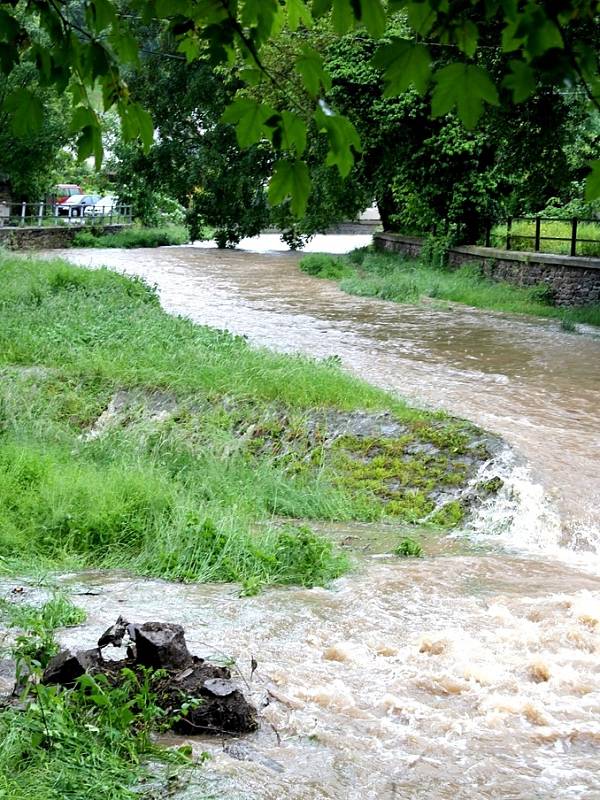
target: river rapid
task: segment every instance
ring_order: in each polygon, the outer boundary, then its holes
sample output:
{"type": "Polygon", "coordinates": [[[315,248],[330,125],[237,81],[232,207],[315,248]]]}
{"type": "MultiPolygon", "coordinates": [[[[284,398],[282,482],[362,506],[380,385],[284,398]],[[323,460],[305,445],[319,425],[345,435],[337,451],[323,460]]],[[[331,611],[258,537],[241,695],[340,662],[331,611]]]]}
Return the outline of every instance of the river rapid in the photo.
{"type": "MultiPolygon", "coordinates": [[[[180,798],[224,797],[263,800],[331,800],[600,798],[600,660],[600,337],[562,332],[556,323],[441,304],[405,306],[343,294],[333,283],[310,278],[297,269],[297,255],[278,251],[275,237],[262,237],[233,252],[190,246],[152,250],[68,250],[60,254],[84,266],[106,265],[156,283],[165,309],[246,336],[255,344],[322,357],[337,355],[353,373],[426,406],[440,407],[502,435],[512,448],[497,466],[507,478],[503,493],[459,539],[428,543],[424,559],[402,561],[379,554],[361,557],[356,570],[327,589],[270,589],[253,598],[238,598],[235,586],[181,585],[133,578],[124,573],[65,576],[90,616],[84,628],[63,637],[91,643],[120,613],[132,620],[159,619],[183,623],[192,652],[233,657],[262,715],[261,731],[237,743],[203,740],[195,745],[214,757],[195,772],[180,798]],[[250,655],[259,665],[251,678],[250,655]]],[[[342,251],[363,244],[362,237],[328,237],[311,248],[342,251]]],[[[336,537],[369,535],[362,526],[336,527],[336,537]]]]}

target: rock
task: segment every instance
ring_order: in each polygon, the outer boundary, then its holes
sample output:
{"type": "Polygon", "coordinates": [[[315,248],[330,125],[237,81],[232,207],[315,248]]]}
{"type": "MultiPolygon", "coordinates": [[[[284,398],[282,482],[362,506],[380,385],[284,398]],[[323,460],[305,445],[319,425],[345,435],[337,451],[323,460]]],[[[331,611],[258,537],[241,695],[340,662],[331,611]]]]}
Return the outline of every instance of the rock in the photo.
{"type": "Polygon", "coordinates": [[[203,687],[205,689],[211,694],[221,697],[225,697],[231,694],[236,690],[236,686],[232,681],[223,679],[215,678],[217,679],[209,679],[204,682],[203,687]]]}
{"type": "Polygon", "coordinates": [[[124,637],[129,634],[132,639],[133,627],[121,616],[119,616],[115,624],[111,626],[102,634],[98,640],[98,647],[103,648],[109,645],[116,647],[121,647],[124,637]]]}
{"type": "Polygon", "coordinates": [[[257,711],[246,699],[230,678],[229,670],[209,663],[198,658],[194,658],[193,669],[175,686],[167,686],[168,705],[177,708],[181,706],[182,697],[201,700],[198,705],[190,708],[186,715],[176,721],[172,729],[184,734],[196,734],[209,733],[222,734],[243,733],[256,730],[258,726],[257,711]]]}
{"type": "Polygon", "coordinates": [[[177,624],[156,622],[149,622],[142,625],[135,625],[131,626],[136,649],[136,659],[139,664],[144,666],[172,670],[182,670],[192,661],[192,657],[188,650],[182,626],[177,624]]]}
{"type": "Polygon", "coordinates": [[[233,758],[243,761],[249,761],[257,763],[268,768],[275,772],[282,773],[284,769],[283,765],[268,756],[258,752],[253,748],[242,742],[236,740],[224,747],[224,751],[233,758]]]}
{"type": "Polygon", "coordinates": [[[53,657],[48,664],[43,674],[43,684],[59,684],[65,686],[73,685],[77,679],[87,672],[96,671],[100,668],[102,661],[98,648],[78,651],[65,650],[53,657]]]}

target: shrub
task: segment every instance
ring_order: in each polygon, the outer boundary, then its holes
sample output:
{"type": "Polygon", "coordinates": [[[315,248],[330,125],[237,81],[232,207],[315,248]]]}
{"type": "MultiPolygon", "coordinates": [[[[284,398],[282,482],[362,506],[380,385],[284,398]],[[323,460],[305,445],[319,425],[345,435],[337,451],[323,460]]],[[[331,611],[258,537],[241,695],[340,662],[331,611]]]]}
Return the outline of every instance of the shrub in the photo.
{"type": "Polygon", "coordinates": [[[562,318],[560,324],[560,326],[563,331],[572,333],[577,331],[577,326],[573,320],[566,318],[562,318]]]}
{"type": "Polygon", "coordinates": [[[73,240],[73,245],[78,247],[121,248],[151,247],[181,245],[189,241],[188,229],[183,226],[168,225],[163,227],[147,228],[135,226],[123,229],[116,233],[105,234],[101,232],[97,234],[90,231],[81,231],[76,234],[73,240]]]}
{"type": "Polygon", "coordinates": [[[421,251],[420,258],[427,265],[437,269],[442,269],[446,267],[448,263],[448,252],[454,241],[453,236],[449,234],[444,236],[440,235],[431,235],[426,238],[421,251]]]}
{"type": "Polygon", "coordinates": [[[552,287],[544,282],[528,289],[529,295],[534,302],[550,305],[554,305],[555,297],[555,293],[552,287]]]}
{"type": "Polygon", "coordinates": [[[351,264],[358,266],[362,265],[366,257],[372,252],[371,248],[367,247],[360,248],[356,248],[348,253],[347,257],[351,264]]]}
{"type": "Polygon", "coordinates": [[[409,537],[404,537],[394,551],[395,554],[402,557],[420,557],[422,554],[422,547],[420,543],[414,539],[409,537]]]}

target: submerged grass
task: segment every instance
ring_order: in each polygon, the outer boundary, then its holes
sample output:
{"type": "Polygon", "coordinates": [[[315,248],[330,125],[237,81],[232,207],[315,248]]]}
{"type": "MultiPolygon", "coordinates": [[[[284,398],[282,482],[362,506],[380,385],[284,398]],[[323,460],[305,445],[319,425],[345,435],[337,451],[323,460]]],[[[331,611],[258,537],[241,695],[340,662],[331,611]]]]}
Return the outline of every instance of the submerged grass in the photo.
{"type": "Polygon", "coordinates": [[[487,279],[475,265],[466,265],[454,271],[432,267],[416,260],[393,254],[379,253],[364,249],[345,256],[306,256],[300,263],[301,269],[319,277],[341,279],[340,288],[350,294],[375,297],[401,303],[418,303],[424,298],[461,303],[478,308],[559,319],[563,327],[582,323],[600,326],[600,305],[569,309],[552,306],[546,286],[520,287],[487,279]]]}
{"type": "Polygon", "coordinates": [[[180,245],[189,242],[189,233],[186,227],[182,225],[167,225],[160,227],[143,227],[135,225],[115,233],[105,234],[100,228],[97,232],[93,230],[83,230],[77,233],[73,240],[73,247],[119,248],[155,247],[170,245],[180,245]]]}
{"type": "MultiPolygon", "coordinates": [[[[149,575],[189,581],[238,581],[247,594],[267,583],[321,585],[343,573],[349,564],[327,539],[300,527],[267,524],[275,517],[318,519],[377,519],[387,512],[366,478],[337,480],[318,445],[310,449],[302,437],[314,409],[387,409],[406,426],[425,431],[433,420],[450,453],[454,435],[442,416],[417,411],[344,373],[334,361],[323,362],[251,348],[244,339],[167,315],[161,309],[155,292],[142,282],[104,270],[89,271],[62,262],[1,255],[0,268],[0,569],[7,571],[44,568],[127,567],[149,575]],[[99,434],[93,429],[120,391],[130,399],[99,434]],[[163,415],[160,403],[171,409],[163,415]]],[[[419,493],[406,493],[390,512],[411,521],[430,508],[419,493]]],[[[412,471],[421,481],[421,463],[412,471]]]]}

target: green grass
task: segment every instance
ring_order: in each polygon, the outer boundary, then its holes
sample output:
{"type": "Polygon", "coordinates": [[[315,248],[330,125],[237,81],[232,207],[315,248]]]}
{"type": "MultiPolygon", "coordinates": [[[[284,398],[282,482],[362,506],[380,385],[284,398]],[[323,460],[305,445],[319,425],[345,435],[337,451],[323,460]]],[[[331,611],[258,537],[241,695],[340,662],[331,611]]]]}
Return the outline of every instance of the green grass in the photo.
{"type": "Polygon", "coordinates": [[[63,594],[55,592],[51,598],[41,606],[34,606],[21,602],[18,597],[13,599],[0,598],[0,626],[20,629],[21,635],[16,638],[14,653],[18,659],[35,659],[45,665],[51,656],[59,651],[53,635],[58,628],[77,626],[86,620],[86,614],[82,609],[76,606],[63,594]]]}
{"type": "Polygon", "coordinates": [[[142,706],[139,698],[144,696],[144,690],[132,679],[117,690],[91,678],[85,686],[68,690],[40,685],[31,690],[33,696],[24,710],[8,709],[0,713],[0,799],[10,800],[88,800],[93,797],[101,797],[107,800],[133,800],[140,797],[140,780],[148,771],[146,759],[153,756],[156,761],[168,755],[152,745],[150,737],[151,727],[146,719],[154,713],[151,698],[142,706]]]}
{"type": "Polygon", "coordinates": [[[348,569],[348,562],[328,540],[293,522],[287,527],[269,522],[275,518],[338,520],[374,520],[389,513],[411,522],[432,509],[422,493],[447,480],[443,470],[455,449],[454,425],[442,416],[418,411],[343,372],[334,360],[323,362],[251,348],[244,339],[165,314],[154,291],[140,281],[105,270],[89,271],[61,262],[2,255],[0,267],[0,571],[126,566],[140,573],[185,581],[237,581],[248,594],[265,584],[325,584],[348,569]],[[315,409],[388,409],[408,427],[402,443],[436,438],[445,450],[436,463],[417,455],[405,465],[406,482],[395,495],[377,491],[377,474],[383,481],[389,470],[357,477],[355,465],[318,445],[306,438],[315,409]],[[130,404],[99,437],[87,435],[116,392],[129,390],[130,404]],[[177,408],[157,425],[147,408],[153,397],[165,395],[177,408]]]}
{"type": "MultiPolygon", "coordinates": [[[[542,218],[540,233],[540,252],[569,255],[571,251],[571,244],[572,226],[570,220],[551,220],[547,221],[542,218]],[[542,237],[554,237],[565,241],[547,240],[542,237]]],[[[577,256],[595,257],[600,256],[600,219],[597,223],[578,223],[577,238],[590,241],[577,241],[577,256]]],[[[534,220],[514,220],[511,227],[511,250],[534,251],[535,224],[534,220]]],[[[492,231],[491,240],[492,246],[505,248],[506,244],[507,224],[495,226],[492,231]]]]}
{"type": "Polygon", "coordinates": [[[424,298],[461,303],[478,308],[559,319],[563,326],[569,327],[577,322],[600,326],[600,305],[578,308],[560,308],[550,305],[547,286],[519,287],[505,283],[492,281],[483,276],[476,265],[467,265],[455,270],[435,268],[415,260],[394,254],[380,253],[363,249],[347,256],[318,256],[320,267],[315,269],[315,256],[308,256],[300,261],[300,268],[320,277],[329,277],[337,272],[341,277],[340,287],[349,294],[374,297],[401,303],[419,303],[424,298]],[[308,261],[308,270],[304,265],[308,261]]]}
{"type": "Polygon", "coordinates": [[[10,601],[4,598],[0,598],[0,616],[10,627],[17,627],[25,631],[34,632],[45,630],[52,632],[61,627],[73,627],[85,621],[86,617],[85,612],[76,606],[64,595],[56,593],[52,598],[41,606],[34,606],[16,601],[10,601]]]}
{"type": "Polygon", "coordinates": [[[97,232],[93,230],[82,230],[75,235],[72,243],[74,247],[119,248],[136,248],[186,244],[189,240],[189,234],[185,226],[167,225],[163,227],[147,228],[136,226],[128,227],[116,233],[106,234],[102,233],[100,228],[97,232]]]}

